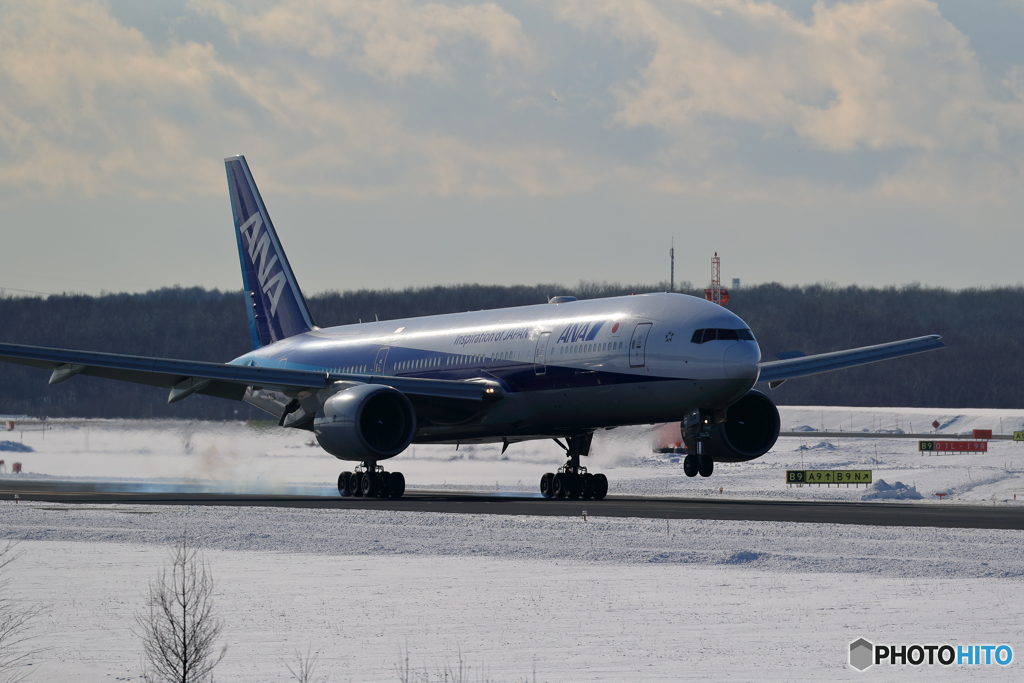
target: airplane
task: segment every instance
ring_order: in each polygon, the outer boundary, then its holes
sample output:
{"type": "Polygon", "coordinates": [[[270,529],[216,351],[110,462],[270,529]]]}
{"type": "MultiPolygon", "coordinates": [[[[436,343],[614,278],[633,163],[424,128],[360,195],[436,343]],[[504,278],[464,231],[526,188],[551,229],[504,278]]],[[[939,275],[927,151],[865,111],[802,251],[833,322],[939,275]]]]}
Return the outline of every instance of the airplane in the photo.
{"type": "Polygon", "coordinates": [[[320,328],[315,324],[244,156],[224,159],[253,350],[224,364],[0,343],[0,360],[51,370],[51,385],[81,374],[166,388],[170,404],[197,393],[246,402],[272,415],[282,428],[310,430],[327,454],[359,464],[339,475],[338,490],[342,496],[402,497],[406,484],[401,472],[386,472],[380,462],[396,457],[413,444],[502,444],[502,453],[513,443],[552,438],[565,452],[566,464],[541,476],[540,493],[547,498],[602,499],[609,493],[607,476],[589,472],[579,458],[589,456],[594,432],[623,426],[681,421],[681,437],[687,448],[683,471],[689,476],[712,476],[715,462],[745,462],[762,456],[774,446],[781,427],[776,404],[756,384],[773,389],[792,379],[943,348],[939,334],[818,355],[782,354],[780,359],[764,361],[752,331],[737,315],[714,303],[679,293],[656,293],[588,300],[560,295],[543,304],[320,328]]]}

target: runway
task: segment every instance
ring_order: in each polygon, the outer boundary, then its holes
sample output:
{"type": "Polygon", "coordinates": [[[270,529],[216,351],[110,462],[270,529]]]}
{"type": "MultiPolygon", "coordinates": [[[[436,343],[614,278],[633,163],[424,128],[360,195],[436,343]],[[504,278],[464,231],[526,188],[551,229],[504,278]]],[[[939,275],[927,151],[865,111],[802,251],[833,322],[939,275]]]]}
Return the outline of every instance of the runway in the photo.
{"type": "Polygon", "coordinates": [[[72,504],[119,504],[268,507],[409,511],[448,513],[579,517],[585,510],[590,517],[621,517],[846,524],[860,525],[1024,530],[1024,507],[895,503],[752,500],[701,498],[657,498],[610,496],[603,501],[549,500],[534,496],[412,491],[399,500],[251,493],[225,493],[198,486],[163,492],[132,490],[131,485],[6,479],[0,483],[0,500],[12,501],[17,494],[21,501],[72,504]]]}

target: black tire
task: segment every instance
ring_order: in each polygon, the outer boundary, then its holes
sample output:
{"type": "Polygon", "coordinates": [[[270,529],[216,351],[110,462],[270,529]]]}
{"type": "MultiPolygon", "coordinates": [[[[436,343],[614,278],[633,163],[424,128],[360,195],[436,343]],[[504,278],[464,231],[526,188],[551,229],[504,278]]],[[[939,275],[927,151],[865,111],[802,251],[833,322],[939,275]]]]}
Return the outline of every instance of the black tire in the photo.
{"type": "Polygon", "coordinates": [[[573,500],[578,499],[582,496],[583,486],[583,481],[581,476],[577,474],[567,474],[568,485],[567,498],[573,500]]]}
{"type": "Polygon", "coordinates": [[[358,497],[363,497],[362,488],[362,481],[363,473],[355,472],[350,476],[350,490],[353,496],[358,497]]]}
{"type": "Polygon", "coordinates": [[[368,498],[375,496],[379,488],[376,473],[366,472],[362,474],[360,486],[363,496],[368,498]]]}
{"type": "Polygon", "coordinates": [[[583,487],[582,485],[582,497],[584,500],[592,498],[594,494],[594,474],[587,473],[582,476],[583,487]]]}
{"type": "Polygon", "coordinates": [[[564,499],[568,493],[568,483],[566,479],[567,475],[563,473],[556,473],[553,478],[552,491],[554,497],[560,499],[564,499]]]}
{"type": "Polygon", "coordinates": [[[608,481],[606,475],[600,473],[595,475],[594,476],[594,487],[593,498],[596,500],[601,500],[605,498],[608,492],[608,481]]]}
{"type": "Polygon", "coordinates": [[[338,481],[338,489],[341,496],[347,497],[352,495],[351,488],[351,472],[341,472],[338,481]]]}
{"type": "Polygon", "coordinates": [[[699,468],[699,463],[696,454],[688,454],[684,459],[683,465],[684,473],[689,477],[694,477],[698,474],[699,468]]]}
{"type": "Polygon", "coordinates": [[[699,461],[699,474],[703,477],[709,477],[713,474],[714,466],[714,462],[711,455],[707,454],[701,454],[699,461]]]}
{"type": "Polygon", "coordinates": [[[541,477],[540,488],[541,494],[546,498],[553,498],[553,483],[554,473],[546,473],[541,477]]]}
{"type": "Polygon", "coordinates": [[[387,472],[382,472],[377,475],[377,483],[378,485],[376,495],[381,498],[390,498],[391,494],[392,474],[387,472]]]}
{"type": "Polygon", "coordinates": [[[395,472],[391,474],[390,491],[390,498],[400,498],[404,495],[406,482],[404,475],[400,472],[395,472]]]}

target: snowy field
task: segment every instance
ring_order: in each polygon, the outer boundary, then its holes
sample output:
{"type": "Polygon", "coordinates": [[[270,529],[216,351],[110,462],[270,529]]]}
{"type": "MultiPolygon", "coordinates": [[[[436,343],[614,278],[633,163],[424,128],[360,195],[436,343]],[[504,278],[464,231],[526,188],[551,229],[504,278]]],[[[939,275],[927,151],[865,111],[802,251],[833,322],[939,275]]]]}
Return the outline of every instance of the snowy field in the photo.
{"type": "MultiPolygon", "coordinates": [[[[973,428],[992,429],[995,434],[1024,430],[1024,411],[832,408],[780,408],[783,431],[805,431],[805,437],[780,438],[772,451],[752,463],[717,464],[713,478],[686,478],[678,456],[653,454],[653,446],[678,437],[663,428],[624,428],[597,433],[591,455],[582,464],[608,475],[611,495],[712,496],[760,498],[872,500],[884,492],[862,488],[786,487],[785,469],[872,469],[874,480],[914,487],[923,500],[950,502],[1005,504],[1024,503],[1024,443],[992,441],[986,454],[956,455],[920,455],[914,439],[819,438],[810,430],[843,431],[925,432],[936,419],[941,433],[970,433],[973,428]]],[[[64,423],[55,421],[45,426],[28,424],[0,437],[33,451],[0,453],[9,470],[14,461],[21,462],[25,476],[92,479],[134,486],[172,487],[176,484],[200,482],[223,490],[272,491],[335,495],[338,472],[353,467],[322,452],[309,432],[241,424],[161,421],[64,423]]],[[[499,446],[413,446],[386,466],[404,472],[409,488],[537,493],[540,476],[564,463],[561,449],[551,441],[512,444],[503,456],[499,446]]]]}
{"type": "MultiPolygon", "coordinates": [[[[413,680],[444,681],[444,667],[457,668],[460,655],[471,670],[467,680],[513,681],[734,680],[811,681],[905,678],[1019,680],[1024,639],[1024,532],[636,519],[508,517],[360,511],[57,505],[0,501],[0,538],[21,539],[19,560],[8,568],[8,595],[47,610],[34,627],[42,654],[30,681],[139,681],[141,647],[131,628],[147,585],[167,558],[166,544],[185,532],[202,548],[218,582],[218,611],[224,619],[228,655],[216,672],[217,681],[285,681],[297,650],[320,650],[321,673],[333,681],[400,681],[399,667],[407,656],[413,680]],[[862,636],[875,643],[1010,644],[1016,657],[1009,667],[885,667],[859,673],[846,665],[849,642],[862,636]]],[[[945,501],[1024,506],[1024,446],[995,440],[985,455],[921,456],[913,440],[787,438],[752,464],[716,466],[715,477],[688,479],[671,457],[651,454],[657,430],[637,429],[601,433],[589,465],[610,475],[612,494],[860,500],[880,493],[873,489],[786,488],[785,468],[872,468],[876,480],[915,486],[922,500],[902,500],[899,504],[932,504],[935,492],[949,493],[945,501]]],[[[92,423],[8,432],[1,459],[22,462],[24,477],[86,478],[159,488],[198,483],[225,490],[278,490],[338,495],[332,484],[343,464],[306,444],[310,434],[203,423],[92,423]]],[[[405,473],[412,487],[533,492],[538,477],[562,462],[555,444],[516,444],[502,458],[499,448],[418,447],[388,465],[405,473]]],[[[918,430],[938,418],[943,432],[1024,429],[1024,412],[783,408],[783,428],[918,430]]]]}

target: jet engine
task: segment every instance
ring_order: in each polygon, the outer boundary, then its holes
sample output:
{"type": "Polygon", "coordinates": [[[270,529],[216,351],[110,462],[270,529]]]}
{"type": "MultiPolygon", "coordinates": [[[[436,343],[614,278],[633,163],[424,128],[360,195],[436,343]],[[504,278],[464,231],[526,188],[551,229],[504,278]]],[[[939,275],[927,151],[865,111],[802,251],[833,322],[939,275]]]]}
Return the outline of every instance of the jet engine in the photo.
{"type": "MultiPolygon", "coordinates": [[[[741,399],[727,408],[715,414],[709,433],[709,437],[702,445],[702,452],[711,455],[715,462],[741,462],[755,459],[765,454],[774,446],[780,432],[780,419],[778,410],[770,398],[759,391],[751,390],[741,399]]],[[[693,428],[683,428],[683,439],[690,453],[697,453],[695,431],[699,424],[693,428]]]]}
{"type": "Polygon", "coordinates": [[[403,393],[389,386],[381,385],[361,384],[341,391],[328,398],[316,413],[313,430],[321,447],[338,459],[356,461],[372,461],[390,458],[404,451],[411,442],[416,430],[416,416],[411,402],[403,393]]]}

